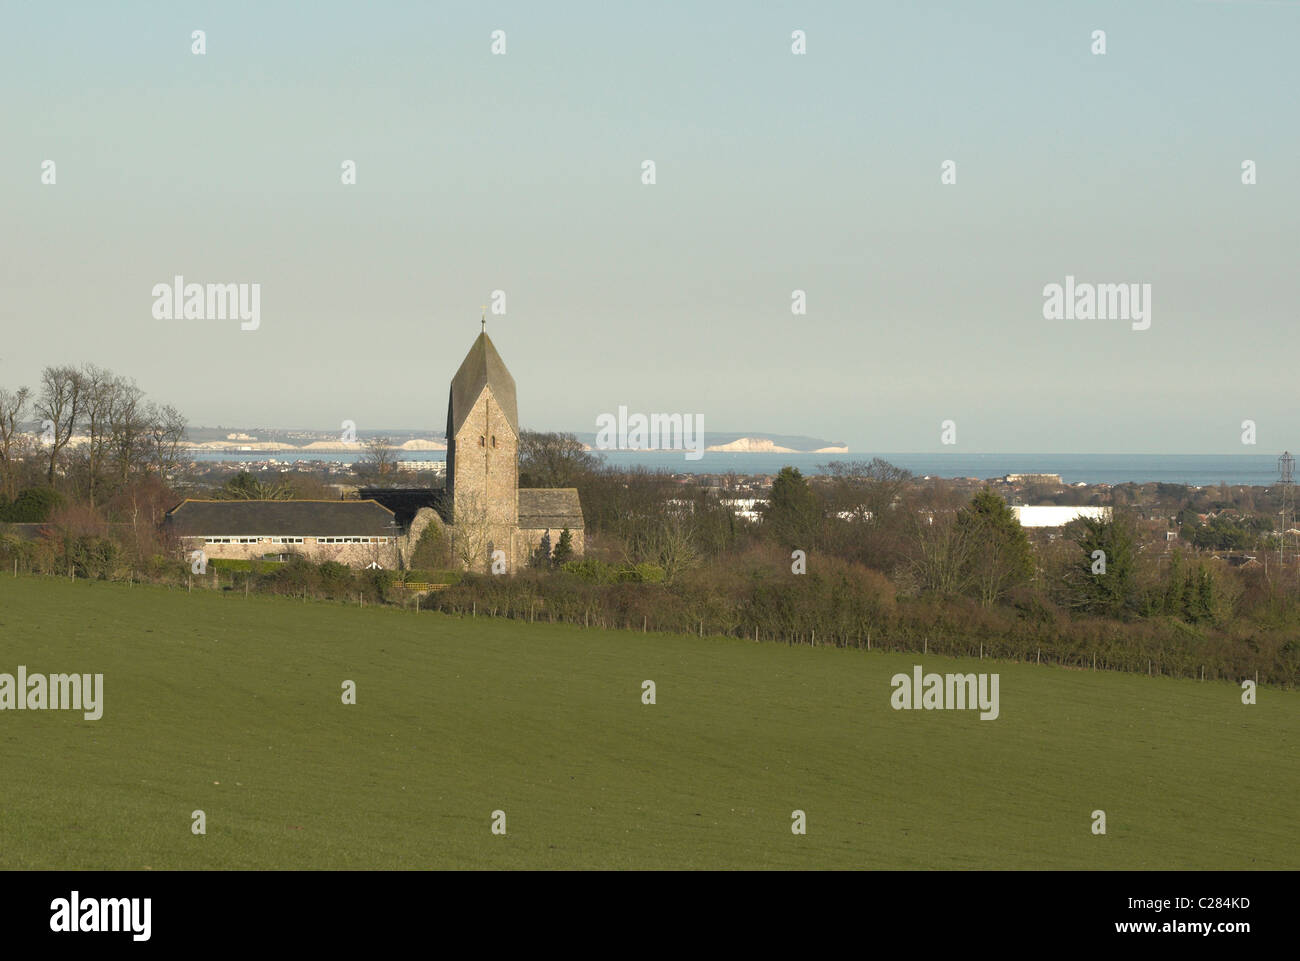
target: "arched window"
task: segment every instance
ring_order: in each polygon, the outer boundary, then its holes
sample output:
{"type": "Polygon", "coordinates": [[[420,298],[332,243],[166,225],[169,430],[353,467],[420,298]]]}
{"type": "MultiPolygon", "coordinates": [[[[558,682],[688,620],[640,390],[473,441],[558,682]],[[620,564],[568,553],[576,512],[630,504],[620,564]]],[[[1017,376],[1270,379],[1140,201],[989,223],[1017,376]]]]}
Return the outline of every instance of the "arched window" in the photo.
{"type": "Polygon", "coordinates": [[[481,435],[480,438],[479,442],[481,447],[485,446],[485,437],[481,435]]]}
{"type": "Polygon", "coordinates": [[[491,446],[496,449],[497,446],[497,441],[495,435],[491,435],[491,446]]]}

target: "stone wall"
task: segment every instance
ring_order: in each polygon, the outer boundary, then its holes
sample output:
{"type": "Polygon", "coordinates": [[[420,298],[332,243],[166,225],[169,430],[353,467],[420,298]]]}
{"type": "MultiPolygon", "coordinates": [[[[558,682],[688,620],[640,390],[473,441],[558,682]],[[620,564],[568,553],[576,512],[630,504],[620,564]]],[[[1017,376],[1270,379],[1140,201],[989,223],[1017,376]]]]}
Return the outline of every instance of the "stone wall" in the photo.
{"type": "Polygon", "coordinates": [[[398,538],[398,544],[403,568],[410,568],[412,564],[412,557],[421,539],[428,527],[432,525],[441,532],[444,538],[449,538],[451,529],[446,526],[441,518],[434,509],[426,507],[418,509],[407,532],[398,538]]]}
{"type": "MultiPolygon", "coordinates": [[[[563,528],[553,528],[549,529],[521,529],[516,532],[514,561],[510,571],[522,570],[527,567],[534,552],[540,544],[544,536],[549,533],[552,551],[558,544],[563,528]]],[[[585,555],[585,531],[570,529],[571,543],[574,555],[573,559],[579,559],[585,555]]]]}
{"type": "Polygon", "coordinates": [[[340,544],[318,543],[318,538],[304,537],[301,544],[273,544],[270,538],[263,538],[257,543],[246,544],[232,543],[206,543],[203,537],[185,537],[180,539],[184,560],[190,561],[194,550],[202,550],[208,559],[260,560],[266,554],[297,554],[314,563],[332,561],[356,568],[365,568],[375,561],[385,570],[398,570],[400,566],[397,538],[388,536],[387,543],[378,543],[375,537],[370,544],[340,544]]]}

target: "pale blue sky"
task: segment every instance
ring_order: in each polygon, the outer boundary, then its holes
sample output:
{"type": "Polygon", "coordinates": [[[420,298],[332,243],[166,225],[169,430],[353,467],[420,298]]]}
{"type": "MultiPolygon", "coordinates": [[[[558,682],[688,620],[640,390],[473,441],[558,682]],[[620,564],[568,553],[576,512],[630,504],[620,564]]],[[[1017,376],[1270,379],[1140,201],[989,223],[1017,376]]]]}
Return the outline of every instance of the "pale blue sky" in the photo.
{"type": "Polygon", "coordinates": [[[702,413],[706,431],[761,430],[847,441],[854,450],[940,451],[940,421],[957,421],[959,451],[1254,452],[1300,446],[1296,385],[1300,56],[1300,4],[1255,2],[605,3],[0,3],[0,131],[0,385],[34,384],[44,364],[92,361],[133,376],[153,397],[175,403],[198,425],[441,428],[449,379],[478,330],[479,307],[497,287],[508,291],[508,313],[488,328],[518,381],[521,421],[530,428],[592,431],[601,411],[702,413]],[[230,321],[155,321],[150,288],[180,272],[190,281],[261,283],[261,329],[247,333],[230,321]],[[1042,287],[1070,274],[1082,281],[1152,283],[1152,329],[1135,333],[1125,321],[1044,321],[1042,287]],[[1258,422],[1259,448],[1239,444],[1244,418],[1258,422]],[[793,288],[808,291],[808,316],[790,315],[793,288]],[[808,55],[790,54],[791,30],[807,31],[808,55]],[[190,54],[191,30],[207,31],[207,56],[190,54]],[[358,185],[340,185],[342,160],[357,161],[358,185]],[[507,31],[507,55],[489,54],[492,30],[507,31]],[[1258,185],[1240,184],[1242,160],[1257,161],[1258,185]],[[1107,30],[1107,55],[1090,54],[1092,30],[1107,30]],[[957,161],[957,185],[940,185],[940,163],[957,161]],[[57,162],[57,186],[39,183],[44,159],[57,162]],[[642,160],[656,161],[658,184],[640,184],[642,160]]]}

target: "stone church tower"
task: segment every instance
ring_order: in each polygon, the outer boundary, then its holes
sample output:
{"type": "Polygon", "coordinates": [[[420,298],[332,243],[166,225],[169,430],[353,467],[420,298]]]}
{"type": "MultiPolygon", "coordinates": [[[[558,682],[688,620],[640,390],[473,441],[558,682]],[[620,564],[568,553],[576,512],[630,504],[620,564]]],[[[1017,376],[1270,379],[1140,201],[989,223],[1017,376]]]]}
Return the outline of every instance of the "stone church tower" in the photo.
{"type": "Polygon", "coordinates": [[[515,382],[485,330],[478,336],[452,380],[449,394],[447,424],[447,493],[451,507],[452,549],[457,559],[469,569],[487,570],[494,550],[503,551],[512,570],[518,553],[515,541],[518,528],[518,456],[519,434],[515,382]]]}
{"type": "Polygon", "coordinates": [[[559,545],[567,530],[572,555],[580,559],[585,553],[585,527],[578,490],[571,488],[519,488],[519,430],[515,382],[485,330],[476,339],[451,382],[448,405],[446,491],[441,510],[449,529],[453,557],[462,567],[481,572],[491,570],[493,553],[499,551],[505,567],[496,573],[515,573],[530,564],[541,544],[559,545]]]}

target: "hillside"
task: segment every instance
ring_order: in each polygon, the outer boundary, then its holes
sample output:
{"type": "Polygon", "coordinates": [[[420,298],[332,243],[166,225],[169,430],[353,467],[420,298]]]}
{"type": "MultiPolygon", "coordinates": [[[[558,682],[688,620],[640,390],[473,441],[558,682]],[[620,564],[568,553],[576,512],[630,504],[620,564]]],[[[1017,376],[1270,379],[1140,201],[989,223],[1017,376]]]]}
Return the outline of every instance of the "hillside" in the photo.
{"type": "Polygon", "coordinates": [[[104,718],[93,723],[63,711],[0,711],[0,868],[1112,868],[1300,868],[1294,813],[1299,787],[1300,694],[1267,689],[1247,708],[1233,685],[999,663],[600,630],[210,592],[33,577],[0,577],[0,672],[103,672],[104,718]],[[934,671],[1000,672],[1000,718],[981,722],[973,711],[892,711],[890,677],[919,663],[934,671]],[[1090,813],[1107,811],[1108,835],[1091,835],[1090,813]],[[807,811],[808,835],[791,835],[793,809],[807,811]],[[206,812],[207,836],[190,834],[191,811],[206,812]],[[357,682],[357,705],[339,702],[344,679],[357,682]],[[507,836],[490,834],[491,814],[506,811],[507,836]],[[657,704],[640,703],[645,678],[657,682],[657,704]]]}

